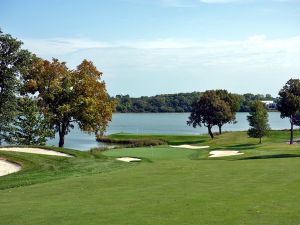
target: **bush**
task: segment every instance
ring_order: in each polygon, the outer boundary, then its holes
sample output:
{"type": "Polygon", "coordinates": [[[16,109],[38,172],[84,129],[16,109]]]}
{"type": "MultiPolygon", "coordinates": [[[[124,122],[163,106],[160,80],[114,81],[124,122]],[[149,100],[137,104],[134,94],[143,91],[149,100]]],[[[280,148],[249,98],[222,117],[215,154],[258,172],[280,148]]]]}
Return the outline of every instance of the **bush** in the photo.
{"type": "Polygon", "coordinates": [[[111,139],[107,137],[97,137],[97,141],[105,143],[117,144],[123,146],[121,147],[130,148],[136,147],[153,146],[168,144],[164,141],[159,139],[131,139],[123,140],[111,139]]]}

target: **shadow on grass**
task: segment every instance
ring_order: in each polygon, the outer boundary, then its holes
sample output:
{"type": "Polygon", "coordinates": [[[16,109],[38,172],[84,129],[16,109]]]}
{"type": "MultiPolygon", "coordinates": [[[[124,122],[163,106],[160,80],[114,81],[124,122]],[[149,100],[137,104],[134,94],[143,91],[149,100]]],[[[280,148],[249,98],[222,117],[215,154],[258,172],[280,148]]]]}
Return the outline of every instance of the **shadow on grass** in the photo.
{"type": "Polygon", "coordinates": [[[278,154],[274,155],[265,155],[257,156],[247,157],[236,159],[239,160],[248,160],[263,159],[281,158],[295,158],[300,157],[300,154],[278,154]]]}
{"type": "Polygon", "coordinates": [[[258,147],[258,144],[239,144],[237,145],[233,145],[227,146],[227,148],[239,150],[241,150],[254,149],[258,147]]]}
{"type": "Polygon", "coordinates": [[[196,140],[194,141],[168,141],[167,140],[168,144],[174,145],[189,144],[200,144],[206,142],[206,140],[196,140]]]}

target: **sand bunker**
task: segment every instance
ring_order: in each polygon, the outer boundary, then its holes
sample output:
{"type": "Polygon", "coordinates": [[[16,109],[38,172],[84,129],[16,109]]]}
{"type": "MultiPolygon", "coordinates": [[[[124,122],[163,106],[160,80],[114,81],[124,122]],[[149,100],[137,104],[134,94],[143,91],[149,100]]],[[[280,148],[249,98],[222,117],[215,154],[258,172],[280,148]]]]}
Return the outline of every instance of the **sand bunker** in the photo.
{"type": "Polygon", "coordinates": [[[218,157],[233,156],[240,155],[245,154],[238,151],[228,151],[230,150],[226,151],[228,150],[223,151],[217,150],[215,151],[211,151],[209,154],[211,155],[208,157],[218,157]]]}
{"type": "Polygon", "coordinates": [[[4,159],[0,159],[0,176],[4,176],[12,173],[19,172],[17,171],[21,170],[21,166],[15,163],[10,162],[4,159]]]}
{"type": "Polygon", "coordinates": [[[48,150],[37,148],[24,148],[16,147],[12,147],[10,148],[0,148],[0,151],[10,151],[17,152],[30,153],[34,154],[51,155],[55,156],[70,157],[74,157],[68,154],[63,153],[50,150],[48,150]]]}
{"type": "Polygon", "coordinates": [[[184,144],[186,145],[182,145],[170,146],[171,147],[175,148],[179,148],[194,149],[202,149],[209,148],[209,146],[195,146],[184,144]]]}
{"type": "Polygon", "coordinates": [[[121,158],[117,158],[117,160],[127,162],[135,162],[140,161],[142,160],[138,158],[126,157],[119,157],[121,158]]]}

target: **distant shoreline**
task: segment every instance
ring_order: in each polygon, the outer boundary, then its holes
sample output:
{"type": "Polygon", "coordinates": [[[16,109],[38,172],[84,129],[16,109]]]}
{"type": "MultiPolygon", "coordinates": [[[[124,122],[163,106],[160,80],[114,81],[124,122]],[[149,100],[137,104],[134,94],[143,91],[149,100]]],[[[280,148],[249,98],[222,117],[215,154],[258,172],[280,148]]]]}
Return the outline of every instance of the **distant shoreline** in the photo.
{"type": "MultiPolygon", "coordinates": [[[[116,112],[125,113],[181,113],[183,112],[188,113],[192,111],[192,104],[198,100],[202,93],[200,92],[189,92],[191,93],[165,94],[153,96],[132,97],[128,95],[116,95],[115,97],[111,97],[111,99],[116,101],[116,112]]],[[[238,112],[249,112],[251,103],[254,101],[276,102],[276,98],[267,93],[267,95],[246,93],[247,94],[240,94],[230,93],[240,98],[240,107],[238,112]]],[[[276,111],[274,107],[267,107],[269,111],[276,111]]]]}
{"type": "MultiPolygon", "coordinates": [[[[172,114],[191,113],[189,112],[123,112],[115,111],[117,112],[113,112],[113,114],[166,114],[170,113],[172,114]]],[[[247,111],[238,111],[235,113],[250,113],[247,111]]],[[[279,113],[279,111],[277,110],[268,110],[268,112],[275,112],[279,113]]]]}

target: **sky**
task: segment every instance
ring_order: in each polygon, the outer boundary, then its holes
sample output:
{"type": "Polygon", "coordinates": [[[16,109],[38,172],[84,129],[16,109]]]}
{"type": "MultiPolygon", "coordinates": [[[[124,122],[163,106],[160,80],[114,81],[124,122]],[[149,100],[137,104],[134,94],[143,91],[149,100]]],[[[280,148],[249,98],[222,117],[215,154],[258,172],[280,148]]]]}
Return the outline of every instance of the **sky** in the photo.
{"type": "Polygon", "coordinates": [[[67,63],[69,67],[73,69],[84,59],[91,60],[102,73],[110,95],[125,94],[136,97],[160,94],[199,91],[223,88],[235,93],[256,93],[277,95],[281,87],[291,78],[300,78],[300,0],[108,0],[0,0],[0,28],[4,33],[8,33],[24,42],[23,47],[43,58],[50,60],[56,58],[67,63]]]}

